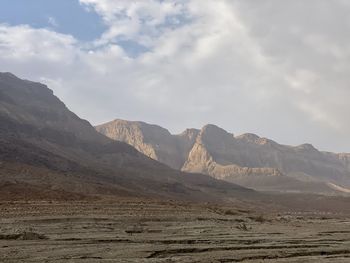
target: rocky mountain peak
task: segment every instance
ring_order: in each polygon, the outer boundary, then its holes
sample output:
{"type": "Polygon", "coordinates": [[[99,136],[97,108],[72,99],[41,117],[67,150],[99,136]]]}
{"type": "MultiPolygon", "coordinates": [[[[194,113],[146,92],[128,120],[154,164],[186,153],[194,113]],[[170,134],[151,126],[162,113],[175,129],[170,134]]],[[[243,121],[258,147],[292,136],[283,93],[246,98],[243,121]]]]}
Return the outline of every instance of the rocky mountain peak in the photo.
{"type": "Polygon", "coordinates": [[[197,135],[198,136],[200,132],[200,130],[192,128],[188,129],[187,129],[177,136],[184,137],[185,137],[191,140],[196,139],[197,135]]]}
{"type": "Polygon", "coordinates": [[[246,133],[238,136],[236,136],[236,139],[245,141],[246,142],[255,143],[261,138],[257,135],[252,133],[246,133]]]}
{"type": "Polygon", "coordinates": [[[208,124],[204,126],[203,126],[200,132],[201,134],[201,136],[215,136],[215,137],[224,135],[225,137],[228,133],[228,132],[222,128],[219,127],[213,124],[208,124]]]}
{"type": "Polygon", "coordinates": [[[197,139],[197,142],[205,145],[209,148],[214,149],[223,149],[227,147],[225,146],[232,144],[235,140],[234,135],[229,133],[223,129],[215,125],[209,124],[204,126],[201,130],[197,139]]]}
{"type": "Polygon", "coordinates": [[[317,151],[318,153],[318,150],[311,144],[305,143],[307,144],[303,144],[296,147],[297,150],[306,151],[313,152],[317,151]]]}
{"type": "Polygon", "coordinates": [[[0,117],[5,117],[23,125],[32,126],[43,129],[53,129],[66,132],[75,137],[85,140],[97,140],[100,142],[107,142],[108,140],[104,137],[96,133],[96,132],[87,121],[81,119],[69,110],[62,101],[58,99],[46,85],[39,83],[20,79],[9,73],[0,74],[0,117]]]}

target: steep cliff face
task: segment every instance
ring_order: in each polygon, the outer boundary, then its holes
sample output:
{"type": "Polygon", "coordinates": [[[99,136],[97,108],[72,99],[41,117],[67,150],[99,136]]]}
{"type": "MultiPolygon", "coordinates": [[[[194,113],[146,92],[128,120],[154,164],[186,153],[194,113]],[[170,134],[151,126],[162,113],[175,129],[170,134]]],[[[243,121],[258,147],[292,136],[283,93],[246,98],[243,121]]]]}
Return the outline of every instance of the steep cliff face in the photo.
{"type": "Polygon", "coordinates": [[[166,164],[172,168],[180,170],[187,158],[188,152],[192,147],[199,131],[190,128],[180,135],[171,135],[169,131],[157,125],[152,125],[142,122],[134,122],[122,120],[115,120],[113,121],[96,127],[96,130],[112,139],[128,143],[147,156],[162,163],[166,164]]]}
{"type": "MultiPolygon", "coordinates": [[[[281,181],[280,177],[285,177],[278,169],[269,167],[258,167],[251,163],[255,161],[247,159],[246,158],[244,151],[245,150],[237,139],[233,135],[218,127],[213,125],[207,125],[202,128],[199,134],[194,145],[189,154],[187,160],[182,168],[183,171],[204,173],[212,176],[218,179],[234,182],[253,188],[261,190],[282,190],[278,182],[281,181]]],[[[249,135],[247,139],[251,140],[259,138],[255,135],[249,135]]],[[[295,190],[294,188],[288,190],[295,190]]]]}
{"type": "MultiPolygon", "coordinates": [[[[262,138],[254,134],[246,134],[235,136],[214,125],[206,125],[200,130],[186,130],[182,135],[171,135],[167,130],[163,130],[163,136],[148,136],[145,130],[140,128],[135,132],[126,133],[129,139],[125,139],[126,127],[132,127],[136,123],[124,121],[117,121],[96,127],[100,132],[112,138],[132,144],[140,151],[144,153],[151,152],[155,154],[149,156],[174,168],[193,173],[204,173],[219,179],[225,180],[261,190],[306,191],[318,192],[318,188],[321,192],[334,191],[334,187],[330,188],[327,184],[339,185],[346,188],[350,186],[350,154],[339,154],[320,152],[308,143],[294,147],[279,144],[266,138],[262,138]],[[113,135],[105,132],[113,128],[113,135]],[[147,142],[147,147],[142,146],[147,142]]],[[[154,134],[162,130],[160,126],[151,126],[154,134]]]]}
{"type": "Polygon", "coordinates": [[[149,137],[147,140],[148,135],[155,140],[155,136],[159,136],[159,140],[163,140],[161,138],[167,137],[167,132],[163,129],[158,130],[154,129],[151,133],[146,124],[139,122],[128,122],[120,120],[116,120],[111,122],[104,126],[97,126],[96,130],[101,133],[112,139],[125,142],[133,146],[138,150],[147,156],[156,160],[159,160],[156,151],[156,145],[153,145],[152,142],[148,143],[147,141],[151,141],[149,137]]]}

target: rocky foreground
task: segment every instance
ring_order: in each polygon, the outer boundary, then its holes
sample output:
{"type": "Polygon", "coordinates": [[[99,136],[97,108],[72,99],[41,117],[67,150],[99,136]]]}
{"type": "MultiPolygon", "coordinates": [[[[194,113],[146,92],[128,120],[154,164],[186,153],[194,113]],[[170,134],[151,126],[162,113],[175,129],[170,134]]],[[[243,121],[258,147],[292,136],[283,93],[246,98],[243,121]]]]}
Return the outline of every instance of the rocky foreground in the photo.
{"type": "Polygon", "coordinates": [[[146,200],[121,199],[117,200],[69,202],[1,202],[0,207],[0,262],[350,262],[350,216],[345,214],[285,212],[279,211],[266,213],[262,211],[240,207],[220,207],[209,204],[198,204],[181,203],[170,201],[165,202],[146,200]]]}

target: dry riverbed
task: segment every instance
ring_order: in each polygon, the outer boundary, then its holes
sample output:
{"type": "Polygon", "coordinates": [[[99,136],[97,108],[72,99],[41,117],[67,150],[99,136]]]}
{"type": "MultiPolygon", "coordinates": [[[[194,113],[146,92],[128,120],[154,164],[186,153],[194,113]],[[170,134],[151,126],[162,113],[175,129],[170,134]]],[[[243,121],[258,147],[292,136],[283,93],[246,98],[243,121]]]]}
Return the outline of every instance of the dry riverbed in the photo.
{"type": "Polygon", "coordinates": [[[121,199],[117,200],[82,202],[0,202],[0,262],[350,262],[350,220],[346,215],[322,214],[263,213],[239,208],[169,202],[146,201],[121,199]]]}

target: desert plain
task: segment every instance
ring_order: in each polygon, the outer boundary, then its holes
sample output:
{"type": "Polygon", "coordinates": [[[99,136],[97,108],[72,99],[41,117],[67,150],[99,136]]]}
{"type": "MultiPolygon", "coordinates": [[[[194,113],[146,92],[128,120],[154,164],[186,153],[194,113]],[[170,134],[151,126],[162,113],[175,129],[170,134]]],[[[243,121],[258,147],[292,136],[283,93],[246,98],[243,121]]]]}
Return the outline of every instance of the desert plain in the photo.
{"type": "Polygon", "coordinates": [[[0,262],[8,263],[23,262],[175,262],[344,262],[350,262],[350,214],[335,212],[304,212],[273,209],[269,211],[261,207],[248,207],[241,204],[235,205],[217,205],[209,203],[192,203],[168,200],[161,201],[151,199],[129,198],[71,201],[4,201],[0,203],[0,262]]]}

